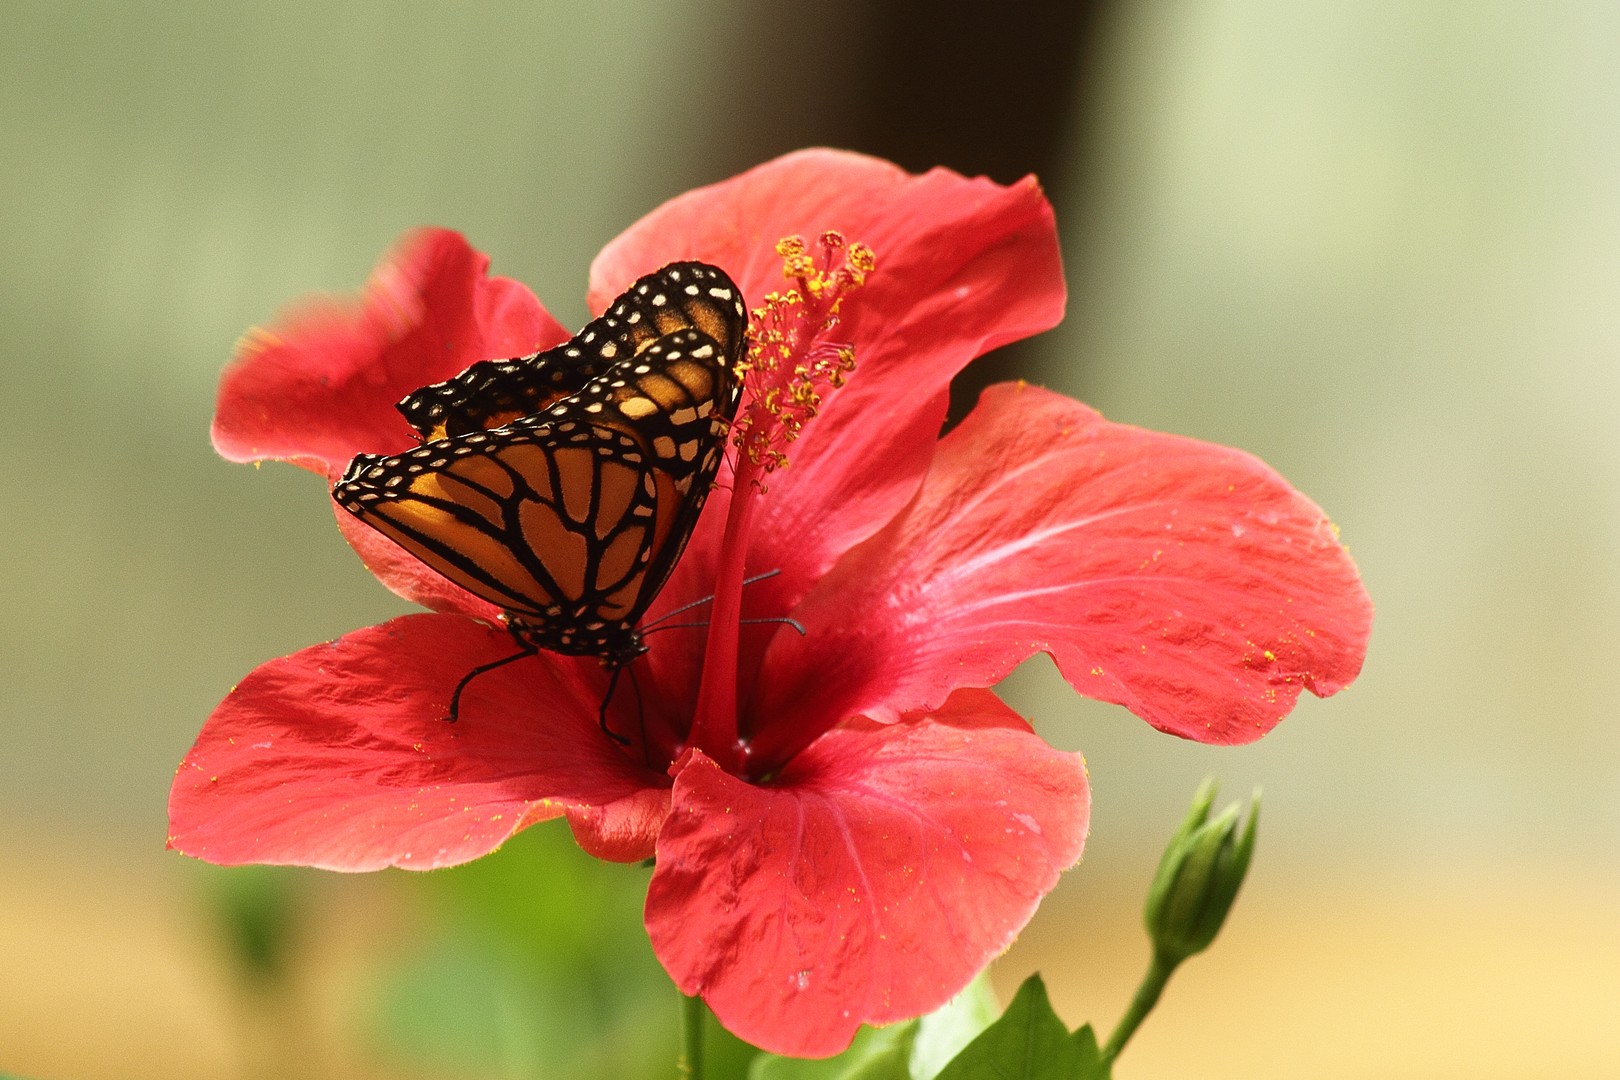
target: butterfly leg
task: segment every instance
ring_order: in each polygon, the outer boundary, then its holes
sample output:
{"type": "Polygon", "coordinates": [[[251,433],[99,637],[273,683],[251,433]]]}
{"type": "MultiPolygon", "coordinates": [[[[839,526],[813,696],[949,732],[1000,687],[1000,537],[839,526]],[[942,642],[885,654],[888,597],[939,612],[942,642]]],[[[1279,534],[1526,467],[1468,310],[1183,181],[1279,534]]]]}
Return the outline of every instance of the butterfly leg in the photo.
{"type": "Polygon", "coordinates": [[[609,683],[599,709],[599,724],[604,734],[622,746],[628,746],[632,743],[630,739],[615,732],[609,727],[607,719],[608,709],[617,685],[620,673],[623,669],[623,664],[612,665],[609,683]]]}
{"type": "Polygon", "coordinates": [[[654,768],[647,736],[644,702],[634,668],[630,667],[629,673],[631,684],[636,697],[639,735],[642,744],[644,761],[649,768],[654,768]]]}
{"type": "Polygon", "coordinates": [[[471,681],[479,675],[534,654],[533,648],[525,648],[520,652],[474,668],[458,682],[451,696],[445,722],[454,723],[459,719],[459,704],[462,693],[471,681]]]}

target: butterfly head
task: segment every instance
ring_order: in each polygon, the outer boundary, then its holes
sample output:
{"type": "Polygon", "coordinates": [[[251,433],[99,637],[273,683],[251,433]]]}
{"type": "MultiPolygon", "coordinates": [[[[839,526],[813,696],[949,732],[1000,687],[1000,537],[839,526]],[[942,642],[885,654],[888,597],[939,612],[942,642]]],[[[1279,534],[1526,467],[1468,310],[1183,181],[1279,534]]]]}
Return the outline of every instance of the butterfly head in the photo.
{"type": "Polygon", "coordinates": [[[533,621],[518,615],[507,614],[504,619],[509,631],[520,644],[529,649],[542,649],[565,655],[596,657],[606,668],[622,668],[649,650],[638,629],[622,621],[614,622],[591,617],[593,613],[586,611],[569,618],[558,617],[533,621]]]}

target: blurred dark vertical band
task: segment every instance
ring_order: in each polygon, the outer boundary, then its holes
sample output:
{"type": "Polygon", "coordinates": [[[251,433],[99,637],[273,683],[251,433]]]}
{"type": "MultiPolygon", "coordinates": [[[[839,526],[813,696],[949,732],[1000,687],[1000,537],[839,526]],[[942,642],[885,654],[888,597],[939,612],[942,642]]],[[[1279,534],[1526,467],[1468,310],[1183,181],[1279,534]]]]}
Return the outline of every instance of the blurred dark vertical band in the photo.
{"type": "MultiPolygon", "coordinates": [[[[915,172],[942,164],[969,175],[983,174],[1006,184],[1034,172],[1064,217],[1071,167],[1089,151],[1090,98],[1097,68],[1098,43],[1112,4],[1099,0],[1040,0],[994,3],[965,0],[831,0],[817,4],[768,2],[740,8],[740,70],[724,74],[739,128],[715,132],[717,155],[731,172],[799,146],[826,145],[850,148],[888,158],[915,172]]],[[[953,385],[951,420],[960,419],[987,384],[1031,372],[1024,342],[988,354],[968,368],[953,385]]]]}

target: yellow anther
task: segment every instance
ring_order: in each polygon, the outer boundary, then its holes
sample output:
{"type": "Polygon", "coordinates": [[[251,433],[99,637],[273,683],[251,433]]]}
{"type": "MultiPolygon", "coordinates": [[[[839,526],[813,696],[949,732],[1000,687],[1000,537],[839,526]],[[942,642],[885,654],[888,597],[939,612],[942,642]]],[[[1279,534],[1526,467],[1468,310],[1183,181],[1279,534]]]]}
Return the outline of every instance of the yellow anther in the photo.
{"type": "Polygon", "coordinates": [[[796,285],[764,296],[762,304],[753,310],[747,354],[737,368],[752,391],[752,403],[733,425],[733,439],[748,459],[767,473],[787,465],[785,446],[800,436],[807,422],[818,414],[824,402],[823,388],[841,387],[856,364],[853,346],[825,339],[839,324],[839,309],[845,297],[864,283],[865,276],[875,267],[875,256],[867,245],[849,242],[836,230],[825,230],[818,235],[815,255],[802,236],[785,236],[775,245],[786,277],[796,285]]]}

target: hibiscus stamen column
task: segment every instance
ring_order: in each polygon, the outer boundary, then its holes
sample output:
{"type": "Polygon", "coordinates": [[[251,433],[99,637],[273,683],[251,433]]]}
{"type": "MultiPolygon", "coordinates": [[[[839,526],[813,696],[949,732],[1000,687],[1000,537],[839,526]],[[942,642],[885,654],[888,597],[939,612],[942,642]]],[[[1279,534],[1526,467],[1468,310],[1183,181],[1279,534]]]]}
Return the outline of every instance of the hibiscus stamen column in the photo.
{"type": "Polygon", "coordinates": [[[838,232],[826,231],[818,238],[819,260],[800,236],[790,236],[777,243],[785,277],[797,286],[767,294],[752,314],[749,351],[740,371],[749,397],[732,430],[737,453],[731,501],[723,540],[699,693],[688,745],[699,747],[726,770],[739,773],[748,753],[738,738],[737,671],[741,593],[747,542],[757,498],[768,490],[768,475],[788,464],[786,448],[819,412],[825,392],[842,386],[855,365],[854,347],[827,338],[837,326],[844,297],[861,286],[876,264],[873,251],[861,243],[848,244],[838,232]]]}

